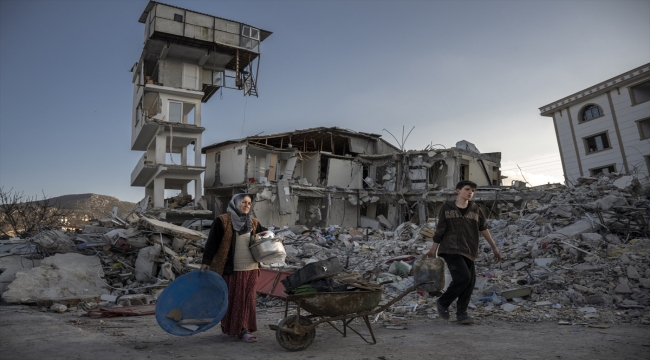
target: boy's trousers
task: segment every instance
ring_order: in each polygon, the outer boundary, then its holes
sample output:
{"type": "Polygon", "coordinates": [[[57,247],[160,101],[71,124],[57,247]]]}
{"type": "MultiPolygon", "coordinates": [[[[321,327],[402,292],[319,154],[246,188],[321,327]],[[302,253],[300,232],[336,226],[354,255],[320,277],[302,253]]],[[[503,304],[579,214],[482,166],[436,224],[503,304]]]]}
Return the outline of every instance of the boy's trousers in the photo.
{"type": "Polygon", "coordinates": [[[453,301],[457,299],[457,315],[466,314],[476,280],[475,265],[473,261],[461,255],[455,254],[439,254],[445,261],[452,277],[452,281],[447,289],[442,296],[438,300],[440,304],[445,307],[449,307],[453,301]]]}

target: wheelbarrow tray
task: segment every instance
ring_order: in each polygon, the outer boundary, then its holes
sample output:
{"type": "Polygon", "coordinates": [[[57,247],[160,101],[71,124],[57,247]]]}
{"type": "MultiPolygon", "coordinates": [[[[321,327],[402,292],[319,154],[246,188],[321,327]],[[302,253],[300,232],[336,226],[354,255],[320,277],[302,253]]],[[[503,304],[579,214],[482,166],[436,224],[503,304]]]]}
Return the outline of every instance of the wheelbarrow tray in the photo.
{"type": "Polygon", "coordinates": [[[298,295],[288,295],[287,300],[299,303],[302,308],[311,314],[322,317],[335,317],[348,314],[353,314],[374,309],[380,303],[382,296],[382,290],[367,291],[328,292],[298,295]]]}

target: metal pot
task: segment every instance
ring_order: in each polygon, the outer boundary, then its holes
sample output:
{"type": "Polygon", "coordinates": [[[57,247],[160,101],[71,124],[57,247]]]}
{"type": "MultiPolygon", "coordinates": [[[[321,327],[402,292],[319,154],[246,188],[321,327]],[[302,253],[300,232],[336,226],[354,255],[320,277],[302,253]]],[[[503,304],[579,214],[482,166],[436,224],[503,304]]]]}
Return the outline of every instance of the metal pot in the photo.
{"type": "Polygon", "coordinates": [[[280,262],[284,262],[286,256],[286,252],[282,243],[282,238],[259,238],[259,236],[255,236],[255,243],[249,246],[249,248],[254,258],[258,262],[267,263],[280,262]]]}

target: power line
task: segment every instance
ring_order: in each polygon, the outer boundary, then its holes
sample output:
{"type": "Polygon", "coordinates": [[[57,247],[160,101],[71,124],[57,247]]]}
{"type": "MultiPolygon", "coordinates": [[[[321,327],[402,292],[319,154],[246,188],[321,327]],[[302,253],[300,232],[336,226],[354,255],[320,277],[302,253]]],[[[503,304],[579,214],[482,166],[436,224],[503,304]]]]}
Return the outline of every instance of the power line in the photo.
{"type": "Polygon", "coordinates": [[[552,156],[550,157],[544,158],[540,158],[526,161],[522,162],[518,162],[518,164],[521,164],[529,162],[537,161],[541,160],[545,160],[555,158],[558,156],[552,156]]]}
{"type": "MultiPolygon", "coordinates": [[[[543,166],[545,167],[538,168],[526,169],[522,169],[522,170],[527,172],[536,171],[547,171],[557,169],[561,169],[561,167],[559,166],[543,166]]],[[[514,170],[509,170],[501,171],[502,173],[505,172],[516,172],[520,170],[518,169],[512,169],[514,170]]]]}
{"type": "MultiPolygon", "coordinates": [[[[555,161],[544,162],[546,163],[532,164],[527,166],[523,166],[522,169],[528,168],[535,167],[546,164],[556,163],[561,160],[553,160],[555,161]]],[[[516,167],[512,168],[504,169],[506,170],[513,169],[519,169],[516,167]]],[[[503,168],[502,171],[504,171],[504,170],[503,168]]]]}
{"type": "MultiPolygon", "coordinates": [[[[527,171],[533,171],[545,169],[554,168],[558,168],[560,167],[559,164],[551,164],[549,165],[544,165],[539,167],[523,168],[522,169],[522,170],[527,171]]],[[[519,169],[508,169],[504,170],[500,170],[503,172],[515,171],[519,171],[519,169]]]]}

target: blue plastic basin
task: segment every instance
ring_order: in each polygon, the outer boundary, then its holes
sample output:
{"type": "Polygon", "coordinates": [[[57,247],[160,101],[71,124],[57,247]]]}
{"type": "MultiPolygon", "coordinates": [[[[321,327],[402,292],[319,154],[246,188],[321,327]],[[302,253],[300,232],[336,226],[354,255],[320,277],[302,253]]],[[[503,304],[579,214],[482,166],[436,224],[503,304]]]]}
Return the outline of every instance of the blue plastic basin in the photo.
{"type": "Polygon", "coordinates": [[[162,329],[171,334],[181,336],[188,336],[208,330],[220,322],[227,310],[228,304],[228,295],[227,286],[222,277],[213,271],[207,270],[203,273],[197,270],[182,275],[169,284],[161,294],[157,301],[155,312],[157,322],[162,329]],[[183,315],[182,319],[213,319],[210,323],[199,325],[198,329],[193,331],[180,326],[177,322],[165,316],[174,308],[180,308],[183,315]]]}

